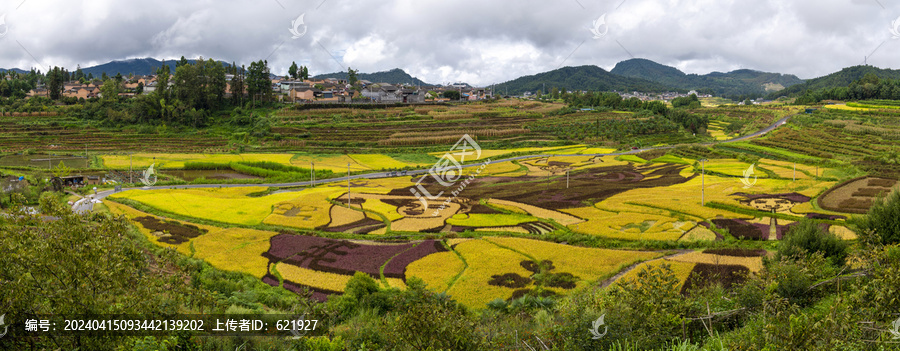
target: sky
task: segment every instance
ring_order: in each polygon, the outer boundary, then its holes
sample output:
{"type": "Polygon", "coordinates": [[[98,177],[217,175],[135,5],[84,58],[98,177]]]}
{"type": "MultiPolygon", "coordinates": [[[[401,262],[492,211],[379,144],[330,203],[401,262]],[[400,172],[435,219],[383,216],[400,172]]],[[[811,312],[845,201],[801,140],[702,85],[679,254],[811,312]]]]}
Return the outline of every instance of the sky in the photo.
{"type": "Polygon", "coordinates": [[[742,68],[796,75],[806,80],[865,63],[883,68],[900,69],[900,0],[634,0],[482,1],[392,0],[369,1],[331,0],[201,0],[120,1],[110,0],[0,0],[0,68],[31,68],[59,66],[71,69],[131,58],[208,58],[241,64],[265,58],[274,74],[284,75],[292,62],[307,66],[312,75],[355,69],[365,73],[401,68],[413,76],[433,84],[460,82],[484,86],[568,66],[595,65],[610,71],[618,62],[632,58],[646,58],[691,73],[726,72],[742,68]]]}

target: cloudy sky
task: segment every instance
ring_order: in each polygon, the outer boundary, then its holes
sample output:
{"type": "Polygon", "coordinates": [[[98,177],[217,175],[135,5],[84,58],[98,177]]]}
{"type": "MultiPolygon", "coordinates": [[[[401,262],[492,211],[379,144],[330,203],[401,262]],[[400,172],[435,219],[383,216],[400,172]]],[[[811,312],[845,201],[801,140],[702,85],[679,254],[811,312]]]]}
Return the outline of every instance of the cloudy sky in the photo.
{"type": "Polygon", "coordinates": [[[121,59],[149,57],[158,58],[201,57],[248,64],[252,60],[267,59],[274,74],[284,74],[292,61],[308,66],[312,75],[344,70],[348,65],[365,73],[400,68],[429,83],[466,82],[477,85],[488,85],[565,66],[596,65],[609,70],[618,62],[633,57],[646,58],[696,74],[745,68],[793,74],[810,79],[865,62],[883,68],[900,68],[900,37],[900,17],[900,1],[894,0],[682,0],[646,0],[468,1],[392,0],[370,1],[328,0],[222,0],[216,1],[168,0],[140,2],[105,0],[0,0],[0,68],[26,68],[56,65],[74,69],[121,59]]]}

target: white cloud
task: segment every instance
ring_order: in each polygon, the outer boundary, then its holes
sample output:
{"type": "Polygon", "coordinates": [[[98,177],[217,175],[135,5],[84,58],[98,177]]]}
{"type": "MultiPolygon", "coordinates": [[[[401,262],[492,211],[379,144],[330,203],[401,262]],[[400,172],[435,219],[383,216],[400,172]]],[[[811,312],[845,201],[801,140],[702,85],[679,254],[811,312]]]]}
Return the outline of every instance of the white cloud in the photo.
{"type": "Polygon", "coordinates": [[[690,74],[744,68],[796,74],[802,78],[821,76],[861,62],[868,55],[870,65],[897,68],[895,59],[900,53],[900,40],[890,40],[889,25],[900,13],[899,2],[865,0],[732,1],[692,0],[561,1],[550,3],[535,0],[475,2],[429,2],[406,0],[364,1],[324,0],[199,1],[162,0],[153,2],[28,0],[0,4],[0,13],[6,13],[9,33],[0,39],[0,68],[61,65],[70,68],[135,57],[175,58],[201,56],[247,64],[253,60],[267,59],[274,73],[284,74],[292,60],[309,67],[312,73],[325,73],[352,67],[369,72],[401,68],[429,83],[461,81],[483,85],[554,69],[561,65],[597,65],[608,69],[633,55],[676,67],[690,74]],[[304,37],[292,40],[287,27],[302,12],[310,31],[304,37]],[[588,28],[602,13],[607,13],[608,35],[594,41],[588,28]]]}

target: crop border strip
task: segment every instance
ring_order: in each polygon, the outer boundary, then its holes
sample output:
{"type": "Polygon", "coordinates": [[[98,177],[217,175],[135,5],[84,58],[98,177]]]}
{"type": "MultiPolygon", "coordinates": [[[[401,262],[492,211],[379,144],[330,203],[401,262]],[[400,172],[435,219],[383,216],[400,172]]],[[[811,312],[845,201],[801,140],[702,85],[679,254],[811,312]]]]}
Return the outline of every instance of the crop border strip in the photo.
{"type": "MultiPolygon", "coordinates": [[[[362,204],[360,204],[360,208],[358,209],[351,207],[353,206],[348,206],[349,209],[361,212],[365,213],[363,214],[369,213],[373,214],[379,217],[386,226],[385,229],[385,236],[394,233],[391,229],[391,221],[389,221],[387,217],[377,212],[363,208],[362,204]]],[[[337,202],[337,200],[331,199],[326,199],[335,206],[345,207],[345,205],[341,203],[337,202]]],[[[364,234],[369,236],[370,234],[364,234]]],[[[372,236],[376,234],[371,234],[372,236]]]]}
{"type": "MultiPolygon", "coordinates": [[[[452,252],[460,259],[463,264],[463,269],[458,272],[447,284],[446,289],[441,293],[445,293],[451,289],[462,275],[465,273],[469,266],[463,255],[454,248],[449,245],[445,240],[440,240],[442,244],[448,251],[452,252]]],[[[481,240],[479,239],[472,239],[475,240],[481,240]]]]}
{"type": "Polygon", "coordinates": [[[797,216],[778,213],[766,212],[737,206],[713,201],[709,201],[706,205],[708,207],[717,209],[726,210],[740,214],[754,216],[754,218],[761,217],[771,217],[798,222],[804,220],[811,220],[818,223],[823,223],[833,225],[844,226],[848,223],[842,221],[821,219],[809,218],[797,216]]]}
{"type": "MultiPolygon", "coordinates": [[[[127,206],[139,211],[158,216],[165,217],[181,221],[223,228],[229,228],[233,227],[275,232],[282,232],[292,233],[296,235],[304,235],[335,239],[350,239],[378,241],[389,241],[398,239],[394,238],[368,235],[350,234],[339,232],[328,232],[311,229],[280,226],[268,224],[264,224],[250,225],[224,222],[187,216],[159,209],[134,200],[123,198],[107,198],[106,201],[116,202],[121,205],[127,206]]],[[[406,240],[409,238],[401,238],[406,240]]]]}
{"type": "MultiPolygon", "coordinates": [[[[413,249],[425,242],[426,241],[422,241],[417,243],[407,249],[397,253],[384,262],[379,268],[380,281],[385,288],[391,288],[385,276],[384,271],[385,267],[396,257],[413,249]]],[[[405,282],[405,273],[403,279],[405,282]]]]}

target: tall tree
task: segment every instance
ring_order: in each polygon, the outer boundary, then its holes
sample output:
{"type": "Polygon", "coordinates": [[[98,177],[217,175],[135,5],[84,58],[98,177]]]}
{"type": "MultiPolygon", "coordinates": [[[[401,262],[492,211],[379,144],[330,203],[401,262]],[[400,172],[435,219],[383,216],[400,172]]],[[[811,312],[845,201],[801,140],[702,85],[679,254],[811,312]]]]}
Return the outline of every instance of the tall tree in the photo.
{"type": "Polygon", "coordinates": [[[298,68],[295,62],[292,62],[291,66],[289,68],[288,72],[291,78],[296,79],[298,78],[298,68]]]}
{"type": "Polygon", "coordinates": [[[256,62],[252,62],[248,70],[246,80],[247,89],[252,98],[260,100],[267,100],[271,95],[271,81],[269,77],[269,70],[266,61],[261,60],[256,62]]]}
{"type": "Polygon", "coordinates": [[[243,65],[239,70],[236,67],[235,73],[230,83],[233,102],[238,105],[242,106],[244,91],[245,93],[245,86],[244,75],[245,69],[243,65]]]}
{"type": "Polygon", "coordinates": [[[358,70],[353,70],[352,68],[348,67],[348,82],[351,86],[355,87],[358,81],[358,70]]]}
{"type": "Polygon", "coordinates": [[[48,71],[46,79],[47,79],[47,88],[49,93],[49,97],[54,100],[58,100],[61,96],[64,89],[64,75],[62,71],[59,67],[54,67],[48,71]]]}

